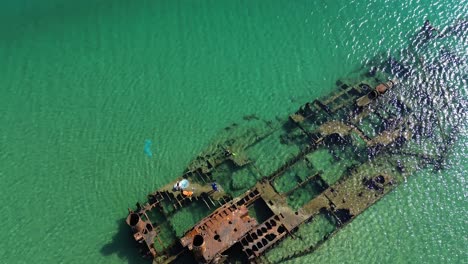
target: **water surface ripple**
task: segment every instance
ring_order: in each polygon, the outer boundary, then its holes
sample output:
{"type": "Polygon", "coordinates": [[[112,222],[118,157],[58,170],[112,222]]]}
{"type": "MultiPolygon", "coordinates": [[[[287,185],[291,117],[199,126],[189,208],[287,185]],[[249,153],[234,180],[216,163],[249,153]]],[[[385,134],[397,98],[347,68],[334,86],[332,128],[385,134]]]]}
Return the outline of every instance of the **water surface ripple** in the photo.
{"type": "MultiPolygon", "coordinates": [[[[0,72],[0,173],[3,215],[3,222],[0,226],[0,263],[146,263],[137,256],[123,221],[128,206],[179,174],[187,163],[225,127],[252,113],[267,120],[291,112],[301,104],[329,92],[337,79],[373,63],[376,59],[395,55],[411,60],[424,59],[428,74],[410,79],[424,88],[431,82],[431,90],[408,91],[402,95],[416,104],[438,109],[442,126],[458,127],[457,138],[441,171],[421,171],[358,218],[313,254],[290,260],[295,263],[461,263],[468,259],[467,250],[466,117],[468,34],[466,28],[458,30],[455,40],[444,43],[447,60],[428,55],[423,58],[404,56],[408,45],[417,50],[428,49],[427,54],[440,52],[439,46],[423,45],[412,40],[426,19],[442,31],[467,18],[468,1],[377,0],[365,1],[220,1],[162,0],[123,1],[10,0],[0,3],[0,58],[2,65],[0,72]],[[145,139],[152,140],[152,158],[144,153],[145,139]],[[431,101],[423,92],[442,95],[431,101]]],[[[421,120],[429,119],[424,110],[417,114],[421,120]]],[[[427,133],[437,125],[427,124],[427,133]]]]}

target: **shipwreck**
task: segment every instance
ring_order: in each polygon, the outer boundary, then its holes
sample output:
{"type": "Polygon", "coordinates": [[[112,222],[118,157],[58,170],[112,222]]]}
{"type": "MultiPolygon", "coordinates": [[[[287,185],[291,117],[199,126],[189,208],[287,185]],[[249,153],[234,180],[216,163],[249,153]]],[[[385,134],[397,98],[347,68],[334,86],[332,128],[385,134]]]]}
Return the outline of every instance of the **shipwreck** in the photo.
{"type": "Polygon", "coordinates": [[[442,39],[463,37],[455,27],[449,27],[442,33],[426,35],[430,27],[423,27],[409,46],[390,58],[387,53],[366,64],[359,73],[337,81],[333,92],[322,98],[307,101],[290,115],[266,122],[253,115],[244,117],[246,124],[226,128],[226,136],[216,141],[188,165],[183,175],[147,196],[147,200],[129,211],[126,221],[130,228],[137,246],[142,254],[157,263],[275,263],[313,252],[316,248],[419,169],[429,167],[435,170],[442,169],[463,124],[457,117],[464,114],[466,103],[456,86],[463,80],[466,65],[462,59],[437,43],[442,39]],[[277,252],[277,245],[302,239],[301,228],[315,236],[293,247],[295,251],[277,252]],[[181,211],[188,216],[194,210],[192,226],[180,228],[173,223],[181,211]]]}

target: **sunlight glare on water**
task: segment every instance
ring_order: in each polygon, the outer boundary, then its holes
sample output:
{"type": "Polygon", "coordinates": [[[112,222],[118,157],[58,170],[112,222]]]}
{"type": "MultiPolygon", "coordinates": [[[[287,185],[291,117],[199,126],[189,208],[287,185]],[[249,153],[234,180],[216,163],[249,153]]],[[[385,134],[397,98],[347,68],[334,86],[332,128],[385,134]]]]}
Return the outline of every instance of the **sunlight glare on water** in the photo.
{"type": "MultiPolygon", "coordinates": [[[[295,111],[300,104],[331,92],[336,80],[392,57],[407,65],[423,62],[425,72],[410,72],[405,83],[419,89],[403,91],[402,96],[415,105],[437,110],[437,123],[425,122],[434,118],[422,107],[416,114],[424,125],[417,132],[423,135],[435,135],[428,141],[416,141],[425,151],[448,156],[445,161],[421,171],[357,218],[312,254],[288,260],[293,263],[460,263],[467,260],[466,164],[467,144],[466,116],[468,41],[467,21],[468,1],[425,1],[419,0],[375,1],[222,1],[160,0],[124,1],[11,0],[0,3],[0,58],[3,65],[0,71],[0,174],[4,220],[0,230],[0,263],[147,263],[138,256],[124,219],[129,208],[151,191],[179,175],[190,160],[226,127],[251,114],[271,120],[295,111]],[[441,32],[451,36],[424,42],[418,34],[426,19],[441,32]],[[448,140],[452,143],[446,148],[436,147],[448,140]],[[438,131],[442,128],[451,132],[443,136],[438,131]]],[[[176,220],[184,221],[184,214],[176,220]]]]}

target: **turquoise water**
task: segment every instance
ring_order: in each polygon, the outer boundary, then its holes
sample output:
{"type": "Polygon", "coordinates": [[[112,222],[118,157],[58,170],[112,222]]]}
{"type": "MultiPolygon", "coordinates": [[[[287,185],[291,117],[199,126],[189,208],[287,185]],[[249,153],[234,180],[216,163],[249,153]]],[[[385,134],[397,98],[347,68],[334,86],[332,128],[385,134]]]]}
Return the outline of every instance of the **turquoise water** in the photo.
{"type": "MultiPolygon", "coordinates": [[[[225,127],[251,113],[267,120],[290,112],[302,103],[328,92],[336,79],[356,70],[377,53],[401,49],[427,18],[440,28],[468,13],[468,1],[190,1],[109,1],[22,0],[0,2],[0,128],[0,175],[4,223],[0,227],[0,263],[146,263],[137,256],[123,222],[127,207],[179,174],[187,163],[225,127]],[[144,152],[145,140],[151,140],[151,157],[144,152]]],[[[416,263],[461,263],[467,259],[466,141],[463,137],[451,156],[448,169],[436,174],[423,171],[363,214],[313,254],[291,261],[297,263],[314,262],[329,263],[355,262],[416,263]]],[[[468,55],[467,43],[456,51],[468,55]]],[[[466,96],[467,86],[460,88],[466,96]]]]}

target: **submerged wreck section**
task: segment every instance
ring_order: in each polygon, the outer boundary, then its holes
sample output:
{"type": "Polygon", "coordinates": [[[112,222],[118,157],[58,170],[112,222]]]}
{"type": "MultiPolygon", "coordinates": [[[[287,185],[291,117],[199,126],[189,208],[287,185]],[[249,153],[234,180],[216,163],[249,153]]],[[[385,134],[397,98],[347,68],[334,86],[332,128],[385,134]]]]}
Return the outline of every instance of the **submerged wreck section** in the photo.
{"type": "MultiPolygon", "coordinates": [[[[252,126],[228,127],[229,136],[214,143],[188,166],[183,175],[149,195],[143,206],[138,202],[135,210],[129,209],[127,222],[143,255],[150,257],[156,263],[204,263],[259,262],[276,263],[311,252],[340,229],[402,182],[416,170],[428,166],[438,169],[443,168],[445,159],[460,130],[461,122],[444,122],[447,117],[464,115],[465,103],[454,89],[446,86],[448,82],[437,77],[441,66],[422,63],[420,57],[432,58],[439,53],[415,54],[412,46],[402,52],[402,60],[391,58],[362,71],[360,75],[337,81],[335,91],[325,97],[307,102],[286,118],[264,122],[251,115],[244,119],[248,122],[259,121],[252,126]],[[277,243],[290,243],[290,239],[301,235],[301,229],[306,229],[318,235],[314,240],[294,247],[294,252],[275,253],[277,243]],[[179,225],[181,217],[191,225],[179,225]]],[[[450,65],[451,76],[458,76],[463,71],[456,71],[465,64],[450,65]]],[[[453,86],[459,78],[450,82],[453,86]]]]}

